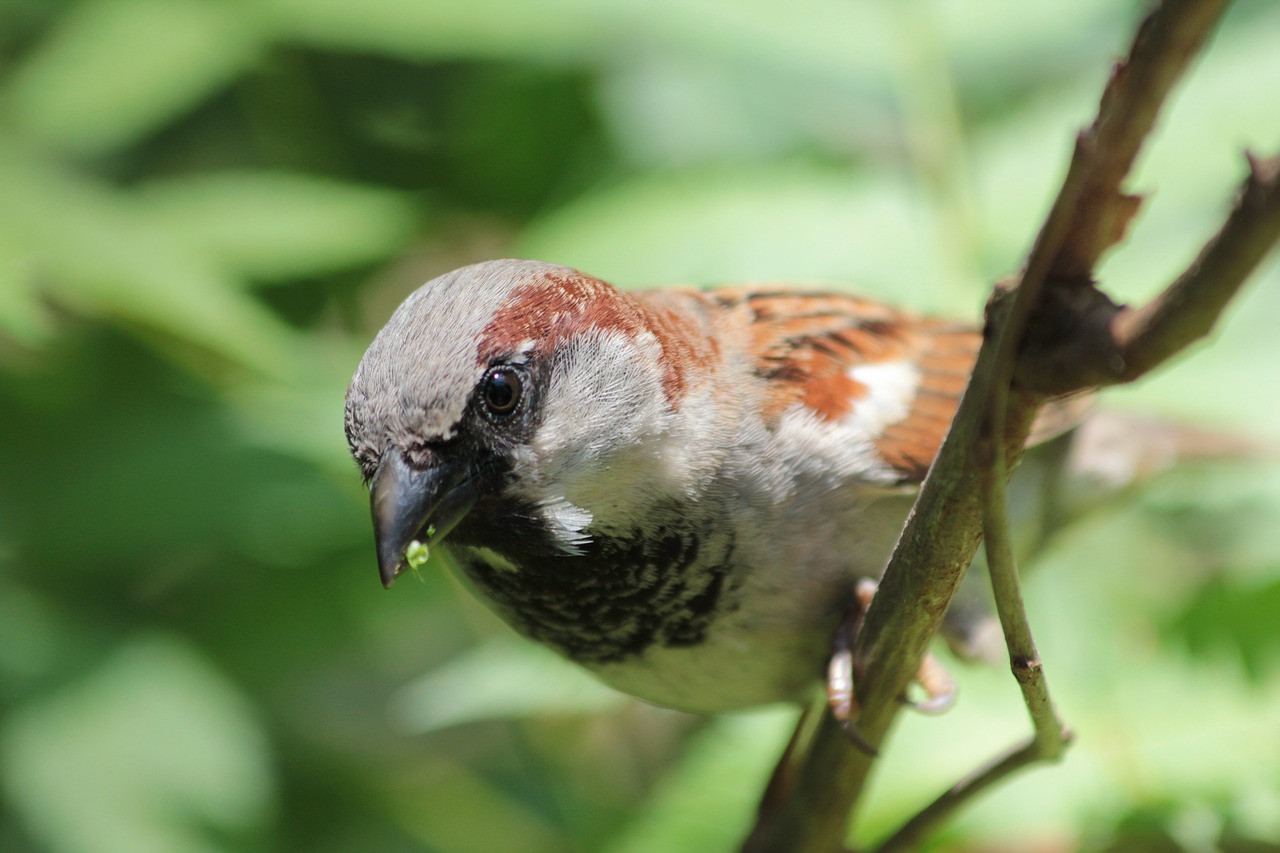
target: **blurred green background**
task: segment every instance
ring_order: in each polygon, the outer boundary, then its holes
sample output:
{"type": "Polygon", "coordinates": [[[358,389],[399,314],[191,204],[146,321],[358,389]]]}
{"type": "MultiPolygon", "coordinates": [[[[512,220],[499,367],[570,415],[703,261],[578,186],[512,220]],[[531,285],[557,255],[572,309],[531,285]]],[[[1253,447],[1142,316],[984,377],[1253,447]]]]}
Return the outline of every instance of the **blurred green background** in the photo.
{"type": "MultiPolygon", "coordinates": [[[[648,0],[0,0],[0,850],[66,853],[253,851],[720,851],[740,837],[795,714],[788,708],[705,721],[628,702],[513,637],[437,570],[383,592],[377,581],[365,495],[341,437],[341,394],[364,346],[395,305],[420,282],[461,264],[493,256],[527,256],[571,264],[624,285],[745,279],[835,282],[908,305],[977,318],[989,282],[1016,266],[1061,175],[1068,152],[1139,12],[1134,2],[648,0]]],[[[1025,589],[1053,688],[1079,740],[1063,766],[1033,771],[993,793],[933,843],[938,851],[1276,850],[1280,834],[1280,466],[1262,461],[1181,469],[1058,538],[1025,589]]],[[[1239,1],[1162,122],[1135,184],[1152,195],[1129,243],[1101,272],[1118,299],[1142,300],[1186,264],[1220,218],[1244,169],[1240,149],[1280,146],[1280,4],[1239,1]]],[[[1107,404],[1280,442],[1280,273],[1273,261],[1233,309],[1212,343],[1140,387],[1109,392],[1107,404]]],[[[859,833],[872,839],[1027,728],[1015,683],[1004,671],[959,668],[960,705],[939,720],[908,716],[895,732],[859,833]]]]}

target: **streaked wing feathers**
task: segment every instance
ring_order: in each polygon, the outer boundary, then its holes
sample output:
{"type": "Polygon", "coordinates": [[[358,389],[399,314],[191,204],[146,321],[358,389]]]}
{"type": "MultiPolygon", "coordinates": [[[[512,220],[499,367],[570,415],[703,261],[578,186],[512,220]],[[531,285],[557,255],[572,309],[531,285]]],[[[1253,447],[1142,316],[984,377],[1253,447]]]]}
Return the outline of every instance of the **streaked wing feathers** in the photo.
{"type": "MultiPolygon", "coordinates": [[[[957,409],[982,342],[981,332],[971,325],[925,318],[850,295],[784,290],[733,288],[714,291],[711,296],[725,308],[746,308],[749,312],[756,373],[770,382],[763,414],[767,423],[774,423],[798,403],[826,422],[853,417],[873,426],[878,435],[874,443],[885,464],[905,483],[921,482],[938,450],[957,409]]],[[[1076,426],[1088,405],[1078,400],[1048,405],[1037,422],[1031,443],[1043,442],[1076,426]]]]}

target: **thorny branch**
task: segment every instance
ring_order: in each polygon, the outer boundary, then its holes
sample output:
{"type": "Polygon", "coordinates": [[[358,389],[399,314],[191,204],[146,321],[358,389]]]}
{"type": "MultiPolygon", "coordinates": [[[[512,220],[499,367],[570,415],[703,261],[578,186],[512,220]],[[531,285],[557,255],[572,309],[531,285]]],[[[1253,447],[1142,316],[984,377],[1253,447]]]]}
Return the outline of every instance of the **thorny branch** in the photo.
{"type": "MultiPolygon", "coordinates": [[[[1091,272],[1104,252],[1121,240],[1140,200],[1121,191],[1122,185],[1169,92],[1201,48],[1226,6],[1226,0],[1163,0],[1142,21],[1126,59],[1117,64],[1103,93],[1096,121],[1080,134],[1064,182],[1016,282],[997,288],[989,305],[986,339],[960,409],[896,547],[857,642],[859,731],[872,745],[882,745],[908,685],[980,541],[984,523],[999,526],[999,512],[988,508],[1002,498],[1004,482],[1018,459],[1038,408],[1048,397],[1137,379],[1204,335],[1245,280],[1280,238],[1280,158],[1250,162],[1250,172],[1232,213],[1190,268],[1157,298],[1135,310],[1115,305],[1094,286],[1091,272]]],[[[840,850],[872,764],[872,756],[852,748],[838,725],[827,715],[814,733],[798,739],[776,776],[786,780],[787,790],[772,791],[743,850],[826,853],[840,850]]],[[[1026,663],[1030,674],[1023,682],[1037,735],[958,783],[881,845],[881,852],[904,850],[971,797],[1023,766],[1060,754],[1066,737],[1051,707],[1018,596],[1015,587],[1001,596],[1017,612],[1004,623],[1015,664],[1026,663]]]]}

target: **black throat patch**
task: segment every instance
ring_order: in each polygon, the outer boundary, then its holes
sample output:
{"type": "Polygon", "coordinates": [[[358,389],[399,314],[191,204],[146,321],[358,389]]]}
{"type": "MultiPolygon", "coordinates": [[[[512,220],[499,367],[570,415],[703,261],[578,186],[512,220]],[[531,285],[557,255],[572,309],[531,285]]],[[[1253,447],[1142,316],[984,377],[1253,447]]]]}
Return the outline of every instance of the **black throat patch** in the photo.
{"type": "Polygon", "coordinates": [[[593,538],[578,555],[554,554],[539,546],[517,554],[502,545],[484,545],[503,559],[489,562],[465,546],[454,551],[467,577],[515,629],[584,665],[619,662],[642,654],[652,646],[685,647],[700,645],[714,619],[733,610],[732,541],[705,530],[682,525],[628,538],[593,538]],[[493,563],[504,561],[511,564],[499,567],[493,563]]]}

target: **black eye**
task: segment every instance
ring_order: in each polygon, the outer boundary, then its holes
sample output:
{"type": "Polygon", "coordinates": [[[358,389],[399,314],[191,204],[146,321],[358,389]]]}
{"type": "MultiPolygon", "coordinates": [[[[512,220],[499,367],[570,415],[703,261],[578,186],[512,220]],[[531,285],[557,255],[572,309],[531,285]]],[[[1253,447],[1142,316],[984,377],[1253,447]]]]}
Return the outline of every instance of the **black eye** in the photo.
{"type": "Polygon", "coordinates": [[[508,366],[491,370],[485,377],[482,384],[482,399],[488,411],[494,415],[507,415],[514,411],[520,400],[522,390],[522,382],[517,372],[508,366]]]}

